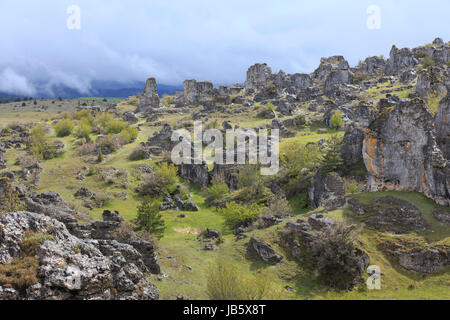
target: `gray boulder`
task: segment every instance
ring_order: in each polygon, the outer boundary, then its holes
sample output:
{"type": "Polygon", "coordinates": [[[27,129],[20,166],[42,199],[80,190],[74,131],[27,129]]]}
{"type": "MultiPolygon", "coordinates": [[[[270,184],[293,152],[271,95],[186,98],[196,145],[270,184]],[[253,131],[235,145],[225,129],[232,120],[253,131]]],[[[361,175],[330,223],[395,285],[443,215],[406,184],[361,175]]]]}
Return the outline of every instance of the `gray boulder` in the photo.
{"type": "Polygon", "coordinates": [[[317,208],[322,207],[328,210],[332,210],[341,207],[345,204],[345,188],[343,179],[336,173],[323,174],[319,171],[315,176],[309,187],[308,192],[311,204],[313,208],[317,208]]]}
{"type": "Polygon", "coordinates": [[[276,254],[274,250],[269,244],[264,241],[260,239],[255,237],[251,237],[248,247],[250,251],[256,253],[258,257],[259,257],[265,262],[271,265],[275,265],[279,263],[280,263],[283,258],[283,256],[279,254],[276,254]]]}

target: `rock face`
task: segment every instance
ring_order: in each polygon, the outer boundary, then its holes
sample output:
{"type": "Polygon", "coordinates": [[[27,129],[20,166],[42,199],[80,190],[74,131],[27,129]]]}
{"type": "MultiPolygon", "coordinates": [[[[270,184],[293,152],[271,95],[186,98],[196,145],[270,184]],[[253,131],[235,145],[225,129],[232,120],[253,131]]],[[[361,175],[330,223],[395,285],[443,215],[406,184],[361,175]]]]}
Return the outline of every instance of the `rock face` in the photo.
{"type": "Polygon", "coordinates": [[[210,177],[208,167],[206,163],[201,164],[182,164],[178,166],[178,173],[181,177],[190,181],[193,183],[198,185],[203,188],[207,187],[209,185],[210,177]]]}
{"type": "Polygon", "coordinates": [[[357,164],[363,160],[362,153],[364,137],[364,131],[357,126],[351,126],[347,131],[344,136],[343,141],[343,146],[340,153],[346,168],[349,168],[354,165],[357,164]]]}
{"type": "Polygon", "coordinates": [[[198,82],[192,79],[193,80],[188,80],[184,81],[184,96],[186,104],[196,104],[201,103],[208,99],[212,95],[214,90],[212,82],[207,81],[205,82],[198,82]]]}
{"type": "Polygon", "coordinates": [[[339,208],[345,204],[345,192],[344,181],[338,174],[334,173],[330,173],[326,175],[323,174],[319,171],[315,176],[313,181],[310,185],[308,191],[310,200],[313,208],[323,207],[328,210],[339,208]]]}
{"type": "Polygon", "coordinates": [[[272,69],[265,63],[263,64],[256,64],[250,67],[247,72],[247,79],[245,83],[245,88],[248,89],[258,89],[262,87],[265,87],[269,82],[272,75],[272,69]]]}
{"type": "MultiPolygon", "coordinates": [[[[330,72],[341,70],[349,70],[350,68],[348,63],[343,56],[331,56],[333,57],[325,58],[321,58],[321,62],[319,67],[314,71],[313,76],[314,79],[320,81],[325,81],[327,77],[332,73],[330,72]]],[[[335,77],[337,76],[333,76],[333,78],[335,77]]]]}
{"type": "Polygon", "coordinates": [[[442,271],[450,266],[450,247],[446,245],[429,245],[425,243],[420,239],[398,239],[394,240],[388,240],[383,242],[380,246],[385,252],[396,259],[399,265],[408,270],[430,274],[442,271]]]}
{"type": "Polygon", "coordinates": [[[375,56],[373,57],[367,57],[358,69],[358,72],[371,76],[378,76],[384,73],[386,66],[386,62],[383,58],[375,56]]]}
{"type": "Polygon", "coordinates": [[[407,48],[399,49],[395,46],[393,46],[390,53],[390,57],[387,62],[386,71],[387,74],[397,74],[409,68],[412,68],[419,64],[418,59],[414,55],[414,54],[411,50],[407,48]]]}
{"type": "Polygon", "coordinates": [[[450,158],[450,96],[448,96],[442,100],[439,106],[435,119],[436,139],[439,147],[442,151],[445,157],[448,161],[450,158]]]}
{"type": "Polygon", "coordinates": [[[156,86],[156,82],[155,78],[150,78],[146,81],[146,85],[144,91],[141,96],[140,99],[140,103],[137,111],[140,112],[144,113],[151,108],[159,108],[160,104],[160,102],[156,86]]]}
{"type": "Polygon", "coordinates": [[[369,188],[373,191],[389,190],[406,191],[416,191],[421,192],[443,205],[450,205],[449,188],[447,161],[437,144],[434,132],[433,117],[425,107],[423,101],[419,99],[414,99],[409,101],[404,101],[393,107],[385,107],[377,119],[366,132],[363,147],[363,157],[369,176],[369,188]]]}
{"type": "Polygon", "coordinates": [[[37,282],[24,289],[11,288],[5,289],[0,284],[0,299],[12,299],[52,300],[79,299],[91,300],[106,299],[121,299],[133,300],[158,299],[158,289],[144,278],[145,267],[129,257],[138,257],[139,253],[130,246],[113,242],[85,241],[70,234],[63,223],[43,215],[29,212],[14,212],[0,216],[0,264],[10,264],[20,257],[24,251],[20,244],[26,237],[27,231],[47,235],[47,240],[41,242],[36,248],[34,257],[38,262],[38,268],[36,274],[37,282]],[[106,254],[106,246],[111,250],[106,254]]]}
{"type": "Polygon", "coordinates": [[[414,232],[421,232],[425,231],[427,224],[422,215],[419,209],[407,201],[391,197],[384,197],[375,200],[368,204],[364,204],[355,199],[349,200],[349,205],[352,211],[370,227],[380,231],[388,232],[398,234],[402,234],[414,232]]]}
{"type": "Polygon", "coordinates": [[[253,237],[250,240],[248,247],[249,250],[254,252],[255,253],[265,262],[271,265],[275,265],[280,262],[283,258],[283,256],[275,253],[274,249],[267,243],[259,238],[253,237]]]}
{"type": "Polygon", "coordinates": [[[450,225],[450,211],[445,210],[440,208],[436,208],[433,213],[434,217],[441,222],[446,224],[450,225]]]}

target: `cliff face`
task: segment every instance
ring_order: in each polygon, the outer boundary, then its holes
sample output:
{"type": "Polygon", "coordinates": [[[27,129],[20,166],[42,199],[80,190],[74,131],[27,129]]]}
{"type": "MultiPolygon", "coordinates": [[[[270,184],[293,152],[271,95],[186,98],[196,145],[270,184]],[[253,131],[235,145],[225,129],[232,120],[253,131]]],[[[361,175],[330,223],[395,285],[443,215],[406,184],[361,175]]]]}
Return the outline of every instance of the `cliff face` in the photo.
{"type": "Polygon", "coordinates": [[[378,122],[366,130],[363,145],[363,157],[369,176],[369,190],[374,191],[388,190],[405,191],[416,191],[421,192],[443,205],[450,205],[447,159],[445,157],[437,142],[433,115],[426,109],[423,101],[418,99],[404,101],[393,107],[387,107],[382,113],[378,122]]]}

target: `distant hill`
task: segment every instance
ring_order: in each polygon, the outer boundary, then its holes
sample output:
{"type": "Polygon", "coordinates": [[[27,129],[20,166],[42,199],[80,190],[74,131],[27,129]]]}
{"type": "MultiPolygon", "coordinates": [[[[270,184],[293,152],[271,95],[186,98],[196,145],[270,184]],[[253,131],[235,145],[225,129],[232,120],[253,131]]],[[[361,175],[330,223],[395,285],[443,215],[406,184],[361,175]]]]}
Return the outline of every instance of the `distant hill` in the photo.
{"type": "MultiPolygon", "coordinates": [[[[77,90],[63,85],[53,85],[50,89],[43,83],[36,84],[37,90],[37,94],[32,97],[38,99],[42,98],[53,99],[60,97],[64,99],[74,99],[84,97],[95,97],[118,98],[125,98],[137,95],[143,91],[145,87],[145,82],[137,81],[124,84],[119,82],[111,81],[92,81],[91,85],[91,89],[89,93],[81,93],[77,90]]],[[[157,87],[159,95],[161,96],[165,94],[172,94],[176,91],[183,91],[183,86],[175,86],[162,84],[158,84],[157,87]]],[[[26,96],[14,95],[0,92],[0,102],[13,101],[17,99],[22,99],[26,96]]]]}

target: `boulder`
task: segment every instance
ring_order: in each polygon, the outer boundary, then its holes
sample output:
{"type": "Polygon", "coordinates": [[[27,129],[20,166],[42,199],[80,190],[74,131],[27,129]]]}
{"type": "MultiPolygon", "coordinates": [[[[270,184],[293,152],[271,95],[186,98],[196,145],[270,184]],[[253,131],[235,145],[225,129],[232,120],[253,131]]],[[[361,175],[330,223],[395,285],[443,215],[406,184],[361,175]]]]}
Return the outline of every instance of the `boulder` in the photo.
{"type": "Polygon", "coordinates": [[[323,174],[319,171],[315,176],[309,187],[308,192],[312,207],[315,208],[323,207],[327,210],[332,210],[340,207],[345,204],[345,188],[343,179],[336,173],[323,174]]]}
{"type": "Polygon", "coordinates": [[[248,245],[250,252],[253,252],[265,262],[271,265],[275,265],[279,263],[283,258],[283,256],[275,253],[274,249],[267,243],[264,241],[260,239],[252,236],[248,245]]]}
{"type": "Polygon", "coordinates": [[[247,78],[245,84],[245,88],[248,89],[260,89],[261,87],[265,87],[269,82],[272,75],[272,71],[270,67],[265,63],[263,64],[256,64],[250,67],[247,72],[247,78]]]}

